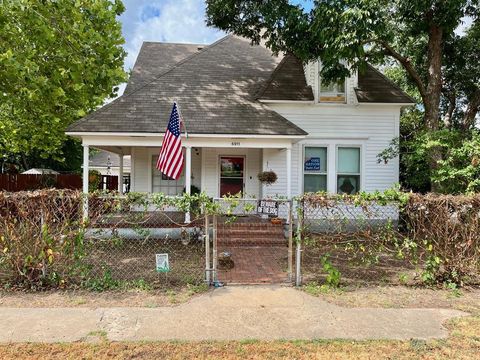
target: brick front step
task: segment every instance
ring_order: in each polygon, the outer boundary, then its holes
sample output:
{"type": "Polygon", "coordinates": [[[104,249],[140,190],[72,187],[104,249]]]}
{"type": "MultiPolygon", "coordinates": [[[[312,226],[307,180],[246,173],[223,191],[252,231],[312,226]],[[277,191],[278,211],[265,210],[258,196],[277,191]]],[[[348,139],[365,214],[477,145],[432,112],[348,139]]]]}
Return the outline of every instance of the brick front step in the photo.
{"type": "Polygon", "coordinates": [[[275,238],[280,236],[284,237],[284,231],[282,227],[277,229],[218,229],[217,235],[223,237],[271,237],[275,238]]]}
{"type": "Polygon", "coordinates": [[[229,223],[220,223],[218,224],[219,228],[223,227],[224,228],[236,228],[240,229],[241,228],[245,228],[256,229],[261,228],[265,229],[270,228],[283,228],[283,224],[273,224],[269,222],[249,223],[243,222],[245,223],[239,222],[233,222],[229,223]]]}
{"type": "Polygon", "coordinates": [[[284,228],[283,224],[272,224],[268,222],[256,223],[239,223],[219,224],[217,235],[219,244],[233,247],[248,246],[285,246],[287,242],[284,235],[284,228]]]}
{"type": "Polygon", "coordinates": [[[223,248],[234,247],[256,246],[269,247],[287,246],[287,240],[282,238],[271,239],[255,238],[234,238],[222,239],[218,238],[218,246],[223,248]]]}

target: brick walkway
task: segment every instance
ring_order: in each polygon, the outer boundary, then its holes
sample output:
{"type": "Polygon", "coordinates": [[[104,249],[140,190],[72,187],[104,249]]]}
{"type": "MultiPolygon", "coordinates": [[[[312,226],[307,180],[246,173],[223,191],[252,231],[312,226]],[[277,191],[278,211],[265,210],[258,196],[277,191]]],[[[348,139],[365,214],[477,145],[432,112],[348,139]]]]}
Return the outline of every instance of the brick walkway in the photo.
{"type": "Polygon", "coordinates": [[[287,281],[287,256],[288,248],[284,246],[249,246],[231,247],[219,245],[219,254],[224,251],[230,252],[234,265],[233,269],[229,270],[218,270],[218,280],[225,283],[248,284],[277,283],[283,283],[287,281]]]}

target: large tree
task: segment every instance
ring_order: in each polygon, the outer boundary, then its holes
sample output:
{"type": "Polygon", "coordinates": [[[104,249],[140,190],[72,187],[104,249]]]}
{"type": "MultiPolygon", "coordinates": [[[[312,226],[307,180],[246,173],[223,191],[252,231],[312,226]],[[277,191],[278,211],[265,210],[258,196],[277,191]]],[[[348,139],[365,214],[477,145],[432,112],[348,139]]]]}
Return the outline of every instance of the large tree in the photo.
{"type": "Polygon", "coordinates": [[[121,33],[121,26],[116,17],[124,11],[124,5],[119,0],[4,0],[0,7],[0,158],[30,157],[61,157],[61,152],[65,139],[64,131],[67,126],[103,103],[106,98],[115,96],[118,89],[116,86],[126,80],[123,63],[126,54],[122,47],[124,40],[121,33]]]}
{"type": "MultiPolygon", "coordinates": [[[[480,9],[479,0],[315,0],[311,11],[306,12],[301,5],[295,5],[286,0],[207,0],[207,24],[249,38],[255,43],[264,40],[267,46],[275,52],[292,52],[305,62],[321,58],[322,62],[321,76],[328,81],[334,81],[364,69],[366,62],[377,64],[397,63],[406,73],[410,82],[415,86],[421,100],[424,126],[430,131],[438,131],[453,113],[452,108],[464,117],[458,120],[468,127],[474,126],[475,118],[480,108],[480,90],[478,66],[478,58],[480,53],[479,28],[480,9]],[[472,27],[463,34],[455,34],[456,30],[466,18],[474,21],[472,27]]],[[[442,159],[442,153],[439,147],[431,147],[429,154],[429,165],[434,170],[442,159]]]]}

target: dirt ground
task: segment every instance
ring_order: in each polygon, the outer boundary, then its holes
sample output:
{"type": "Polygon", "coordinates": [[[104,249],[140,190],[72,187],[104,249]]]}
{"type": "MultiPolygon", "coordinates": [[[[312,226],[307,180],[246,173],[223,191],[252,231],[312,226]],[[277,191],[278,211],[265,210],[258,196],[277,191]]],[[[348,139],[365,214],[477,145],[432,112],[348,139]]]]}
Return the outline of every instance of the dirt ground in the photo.
{"type": "Polygon", "coordinates": [[[455,290],[433,289],[402,286],[380,286],[351,289],[347,288],[341,289],[324,289],[321,287],[306,285],[303,290],[326,301],[345,307],[369,307],[392,308],[445,308],[461,310],[474,314],[480,314],[480,289],[465,289],[455,290]]]}
{"type": "Polygon", "coordinates": [[[35,292],[12,292],[0,291],[0,307],[17,307],[21,308],[34,307],[80,307],[89,308],[112,307],[147,307],[151,308],[169,306],[173,306],[187,301],[194,296],[204,290],[196,287],[187,287],[175,291],[145,290],[117,291],[94,292],[85,290],[74,290],[35,292]]]}
{"type": "MultiPolygon", "coordinates": [[[[480,315],[480,289],[461,289],[457,291],[399,286],[379,286],[351,289],[325,289],[307,285],[301,289],[327,301],[341,306],[350,307],[410,308],[448,308],[460,310],[480,315]]],[[[192,288],[191,287],[173,291],[141,290],[94,292],[83,290],[50,291],[34,293],[30,292],[0,292],[0,307],[87,307],[91,308],[106,307],[153,307],[173,306],[189,300],[192,296],[196,296],[206,289],[192,288]]]]}

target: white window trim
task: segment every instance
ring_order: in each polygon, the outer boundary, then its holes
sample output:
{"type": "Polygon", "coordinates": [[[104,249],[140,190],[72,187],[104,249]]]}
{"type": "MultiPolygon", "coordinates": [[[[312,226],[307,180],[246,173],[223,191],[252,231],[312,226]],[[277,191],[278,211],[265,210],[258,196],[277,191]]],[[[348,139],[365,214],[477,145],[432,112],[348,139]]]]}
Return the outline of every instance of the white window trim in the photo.
{"type": "MultiPolygon", "coordinates": [[[[150,193],[159,193],[154,191],[154,186],[153,177],[154,173],[153,164],[155,155],[158,159],[158,154],[155,154],[153,150],[149,150],[151,151],[148,151],[149,160],[148,173],[148,183],[149,181],[148,188],[150,188],[150,193]]],[[[182,190],[183,193],[183,188],[185,187],[185,178],[184,182],[182,190]]],[[[185,172],[185,167],[182,171],[183,173],[185,172]]],[[[167,181],[169,180],[165,180],[161,179],[160,181],[167,181]]],[[[170,187],[174,187],[175,186],[168,186],[170,187]]],[[[176,187],[180,187],[176,185],[175,187],[176,187]]],[[[185,175],[186,174],[184,174],[184,179],[185,177],[185,175]]],[[[181,150],[184,151],[184,149],[181,150]]]]}
{"type": "Polygon", "coordinates": [[[302,159],[301,166],[301,180],[300,182],[302,190],[302,193],[304,193],[304,189],[305,185],[304,183],[305,175],[325,175],[326,177],[326,190],[328,193],[329,185],[329,175],[328,177],[330,164],[329,155],[329,145],[327,144],[322,144],[324,145],[318,144],[313,145],[311,144],[303,144],[301,147],[301,155],[302,159]],[[326,148],[326,157],[327,165],[326,172],[322,173],[305,172],[304,168],[305,160],[305,148],[308,148],[306,147],[326,148]]]}
{"type": "Polygon", "coordinates": [[[327,192],[331,194],[337,194],[337,181],[336,177],[337,173],[336,169],[337,165],[337,147],[360,147],[360,162],[361,160],[360,169],[361,171],[360,176],[360,191],[365,191],[365,184],[366,174],[365,170],[366,166],[366,139],[362,138],[340,139],[332,139],[319,138],[315,139],[309,139],[299,143],[299,149],[301,152],[301,157],[302,161],[298,163],[298,180],[300,195],[304,193],[304,157],[305,159],[304,147],[327,147],[327,192]]]}
{"type": "Polygon", "coordinates": [[[359,192],[363,191],[364,187],[363,182],[364,184],[364,168],[363,163],[364,165],[363,155],[364,151],[362,150],[363,146],[360,144],[356,145],[344,144],[337,144],[335,147],[335,193],[339,194],[338,189],[338,175],[350,175],[359,176],[360,180],[360,185],[359,192]],[[360,152],[359,157],[360,162],[359,167],[360,173],[353,173],[349,174],[345,173],[339,173],[337,168],[339,148],[358,148],[360,152]]]}
{"type": "Polygon", "coordinates": [[[321,87],[321,78],[320,71],[322,67],[321,60],[317,60],[315,68],[316,73],[315,80],[316,92],[315,97],[316,103],[321,104],[333,104],[344,105],[348,104],[348,97],[347,95],[349,91],[348,83],[349,84],[348,78],[344,78],[344,89],[343,93],[344,101],[321,101],[320,97],[325,96],[325,97],[334,96],[338,96],[339,92],[323,92],[322,94],[321,87]]]}

